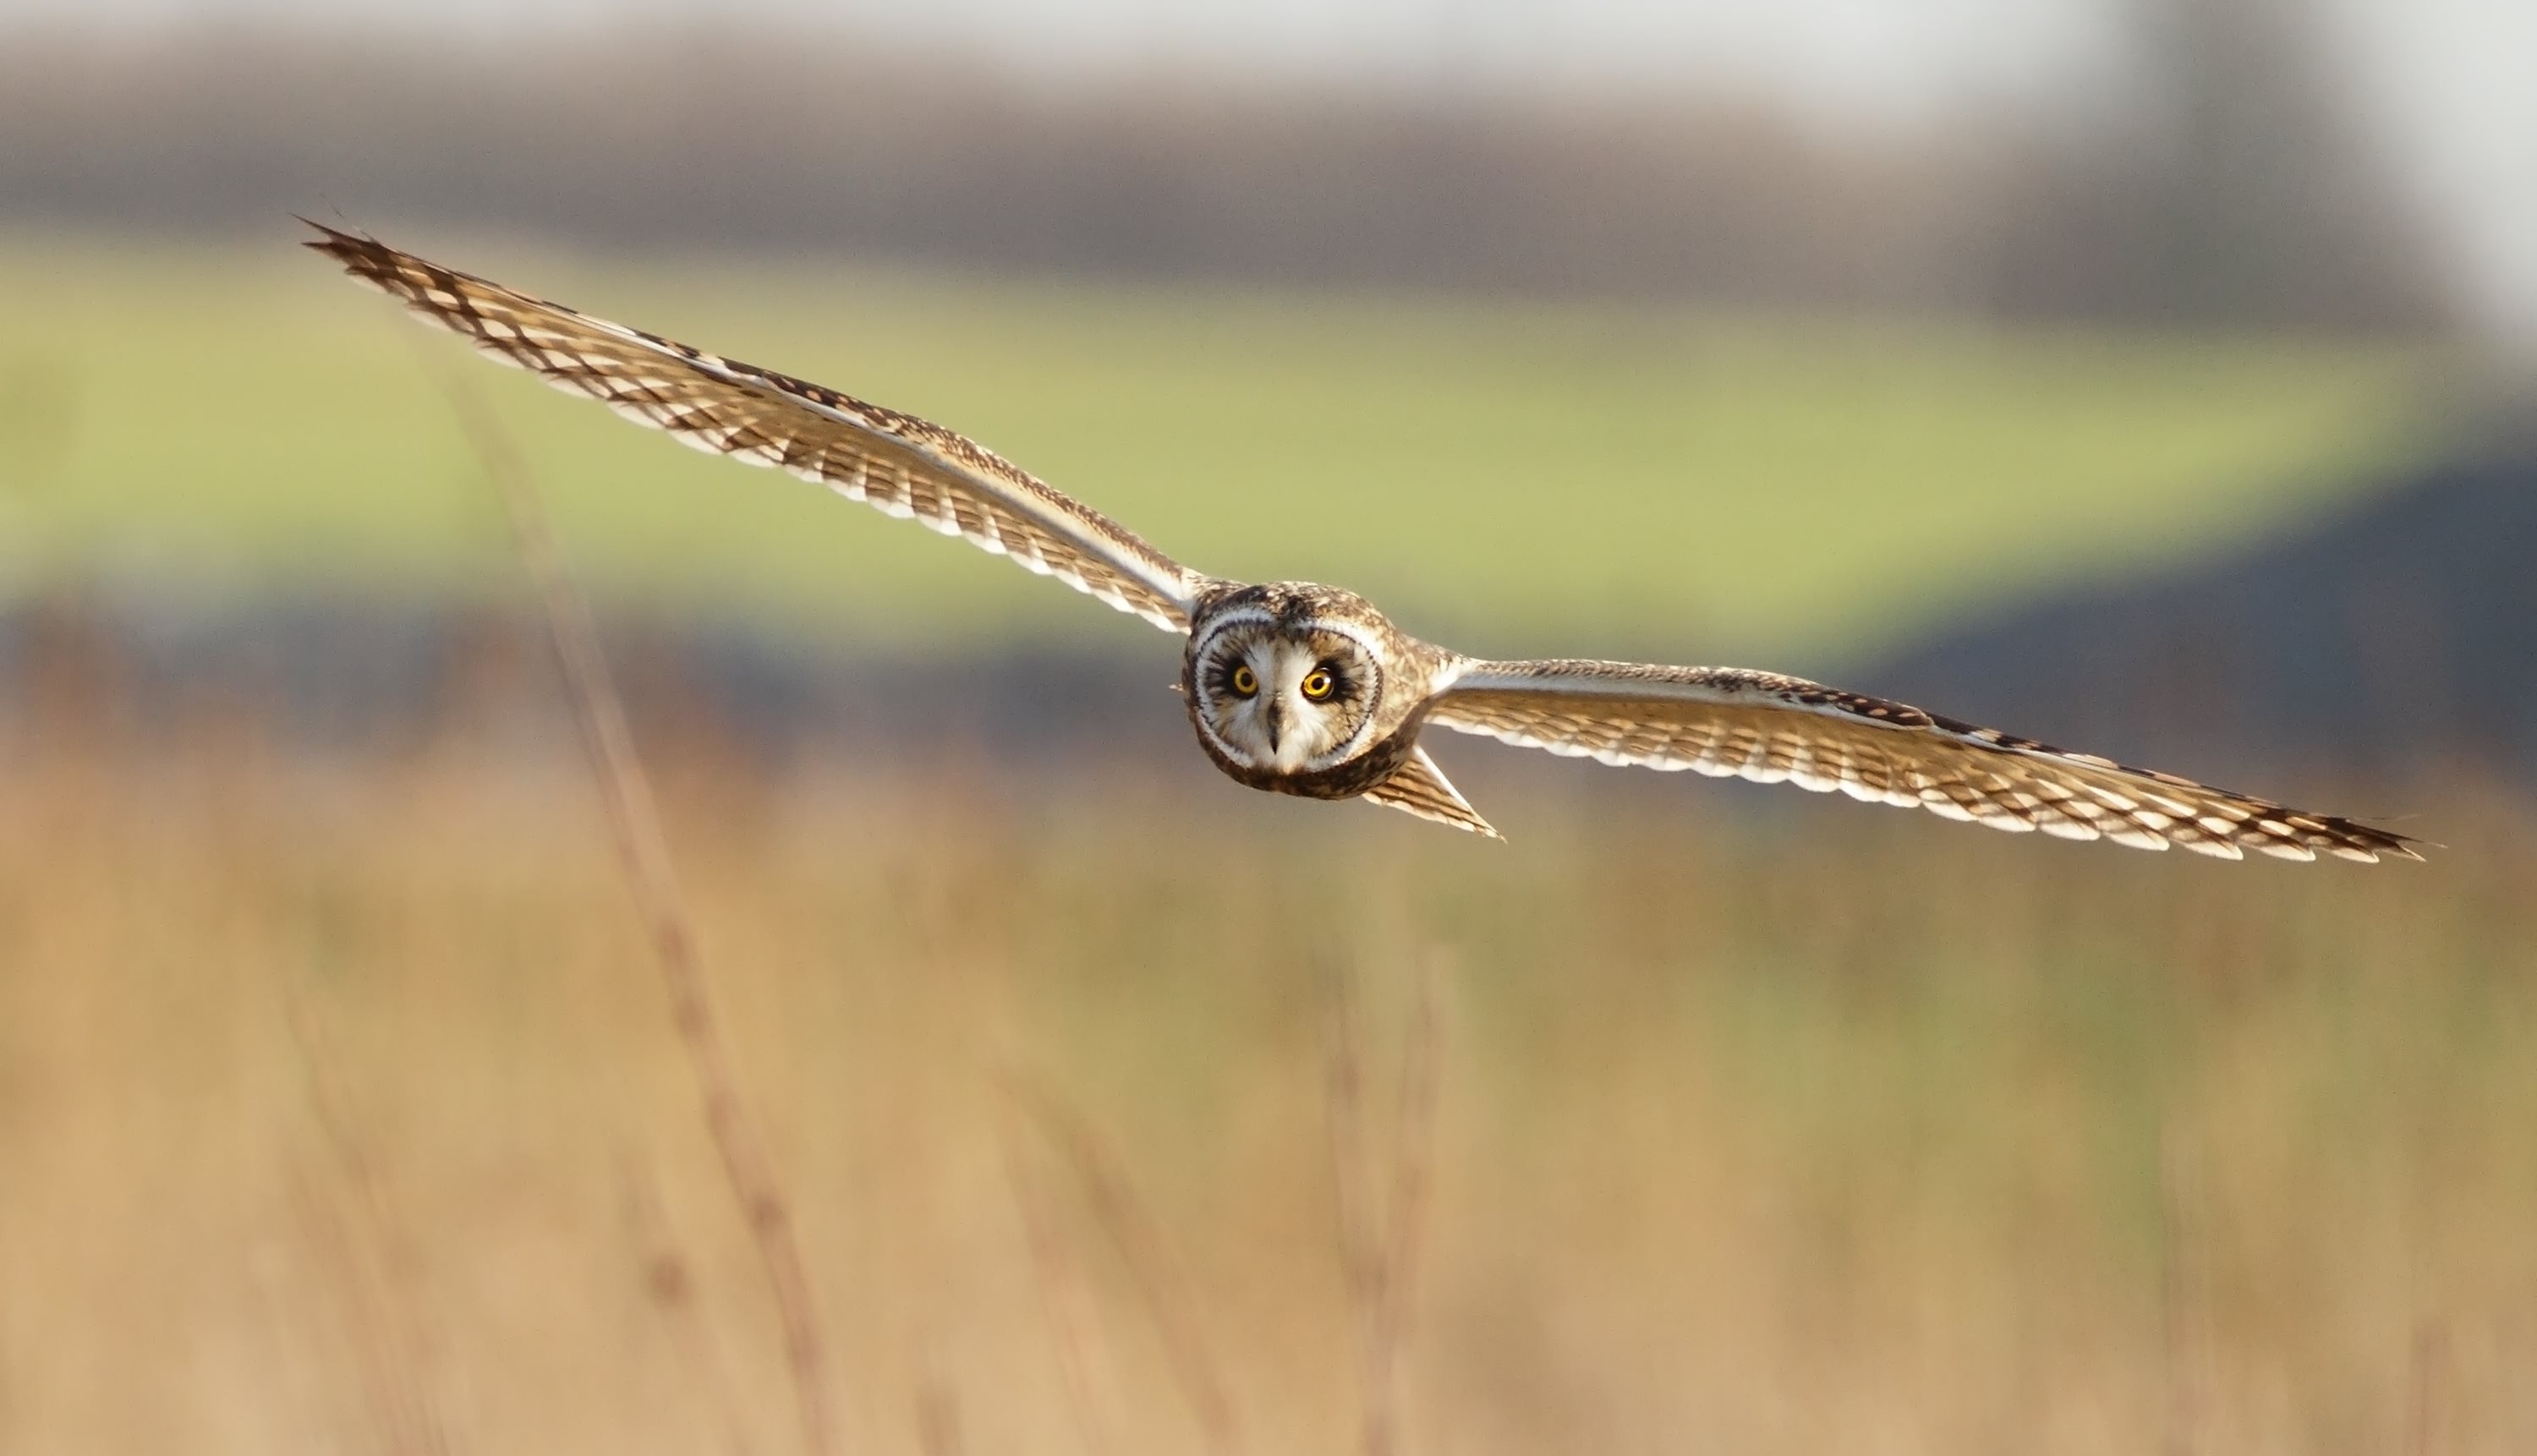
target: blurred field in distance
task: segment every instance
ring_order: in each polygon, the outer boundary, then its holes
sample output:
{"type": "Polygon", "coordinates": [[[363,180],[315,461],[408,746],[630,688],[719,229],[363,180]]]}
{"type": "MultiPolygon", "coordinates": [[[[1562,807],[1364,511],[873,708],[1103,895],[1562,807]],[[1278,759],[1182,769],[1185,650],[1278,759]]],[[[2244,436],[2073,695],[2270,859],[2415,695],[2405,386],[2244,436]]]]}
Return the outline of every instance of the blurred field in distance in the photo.
{"type": "MultiPolygon", "coordinates": [[[[704,259],[635,269],[388,227],[390,240],[535,292],[932,416],[979,438],[1203,569],[1254,579],[1301,576],[1365,591],[1406,624],[1478,652],[1657,655],[1692,661],[1852,657],[1994,596],[2171,558],[2312,509],[2413,449],[2436,355],[2399,345],[1712,313],[1681,309],[1098,284],[1036,284],[704,259]]],[[[430,596],[506,591],[512,573],[496,508],[461,450],[431,371],[449,367],[491,398],[533,454],[569,550],[604,601],[734,614],[854,642],[967,646],[1024,636],[1127,642],[1137,633],[994,561],[841,505],[814,487],[702,457],[479,362],[291,246],[296,224],[277,222],[270,237],[207,248],[20,233],[0,245],[0,286],[20,301],[0,355],[0,585],[102,579],[113,590],[252,598],[305,588],[430,596]]]]}

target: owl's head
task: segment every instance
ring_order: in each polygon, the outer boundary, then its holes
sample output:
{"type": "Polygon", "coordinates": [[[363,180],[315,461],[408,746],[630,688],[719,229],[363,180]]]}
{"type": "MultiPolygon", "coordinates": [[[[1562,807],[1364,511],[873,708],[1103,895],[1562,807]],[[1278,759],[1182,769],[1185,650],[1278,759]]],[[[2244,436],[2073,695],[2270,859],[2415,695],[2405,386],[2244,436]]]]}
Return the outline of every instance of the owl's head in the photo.
{"type": "Polygon", "coordinates": [[[1310,598],[1255,588],[1203,616],[1194,629],[1185,681],[1194,720],[1209,746],[1230,763],[1250,772],[1281,776],[1309,775],[1349,762],[1374,746],[1383,699],[1385,664],[1377,623],[1334,599],[1345,596],[1321,588],[1310,598]]]}

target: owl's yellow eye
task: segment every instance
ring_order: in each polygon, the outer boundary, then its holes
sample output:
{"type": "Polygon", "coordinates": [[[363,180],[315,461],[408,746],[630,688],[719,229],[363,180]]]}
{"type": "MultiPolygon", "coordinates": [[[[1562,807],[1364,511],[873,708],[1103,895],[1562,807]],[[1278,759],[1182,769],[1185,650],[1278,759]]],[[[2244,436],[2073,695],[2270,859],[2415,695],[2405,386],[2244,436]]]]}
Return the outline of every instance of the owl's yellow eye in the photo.
{"type": "Polygon", "coordinates": [[[1333,674],[1327,670],[1317,668],[1305,676],[1301,684],[1301,689],[1306,698],[1315,701],[1327,700],[1334,689],[1335,683],[1333,674]]]}
{"type": "Polygon", "coordinates": [[[1247,665],[1236,665],[1230,680],[1233,690],[1245,698],[1255,695],[1259,688],[1259,681],[1253,669],[1247,665]]]}

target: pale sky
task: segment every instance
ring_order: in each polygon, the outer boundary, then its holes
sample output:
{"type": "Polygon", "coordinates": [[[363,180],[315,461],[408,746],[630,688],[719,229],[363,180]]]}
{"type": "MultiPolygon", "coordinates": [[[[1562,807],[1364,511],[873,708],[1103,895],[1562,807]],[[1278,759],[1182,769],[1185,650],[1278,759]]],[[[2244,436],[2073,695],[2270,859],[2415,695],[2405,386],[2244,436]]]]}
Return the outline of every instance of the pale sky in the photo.
{"type": "MultiPolygon", "coordinates": [[[[1642,90],[1677,83],[1788,99],[1832,121],[1890,127],[1994,97],[2047,94],[2103,82],[2114,63],[2110,0],[1280,0],[1274,4],[1144,0],[738,0],[737,7],[811,24],[833,22],[984,52],[1003,64],[1064,73],[1155,69],[1182,62],[1282,73],[1570,91],[1616,83],[1642,90]]],[[[2383,143],[2426,204],[2499,333],[2537,340],[2537,0],[2326,0],[2383,143]]],[[[421,26],[573,28],[606,19],[695,16],[695,6],[659,0],[368,0],[363,16],[421,26]]],[[[0,17],[121,18],[137,23],[228,16],[344,23],[342,0],[0,0],[0,17]]]]}

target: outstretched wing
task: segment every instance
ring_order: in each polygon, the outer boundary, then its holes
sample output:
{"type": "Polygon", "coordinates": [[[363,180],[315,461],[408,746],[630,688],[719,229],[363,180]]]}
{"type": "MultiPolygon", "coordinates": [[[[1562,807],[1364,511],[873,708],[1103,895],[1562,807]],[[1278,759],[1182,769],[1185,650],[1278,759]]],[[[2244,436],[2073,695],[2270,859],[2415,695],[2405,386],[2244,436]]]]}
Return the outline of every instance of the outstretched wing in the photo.
{"type": "Polygon", "coordinates": [[[1734,669],[1670,667],[1585,661],[1471,663],[1431,700],[1427,720],[1456,729],[1603,762],[1795,785],[2010,830],[2166,850],[2170,845],[2232,859],[2246,850],[2307,861],[2320,852],[2355,860],[2421,857],[2406,837],[2345,819],[2297,811],[2256,798],[1972,726],[1895,702],[1840,691],[1792,677],[1734,669]]]}
{"type": "Polygon", "coordinates": [[[1207,579],[1177,564],[1131,532],[953,431],[829,389],[592,317],[437,265],[377,241],[310,222],[323,235],[304,244],[339,261],[355,279],[400,299],[421,317],[466,337],[489,358],[538,373],[554,387],[598,399],[628,418],[666,430],[696,449],[780,469],[996,552],[1175,632],[1187,631],[1191,604],[1207,579]]]}

